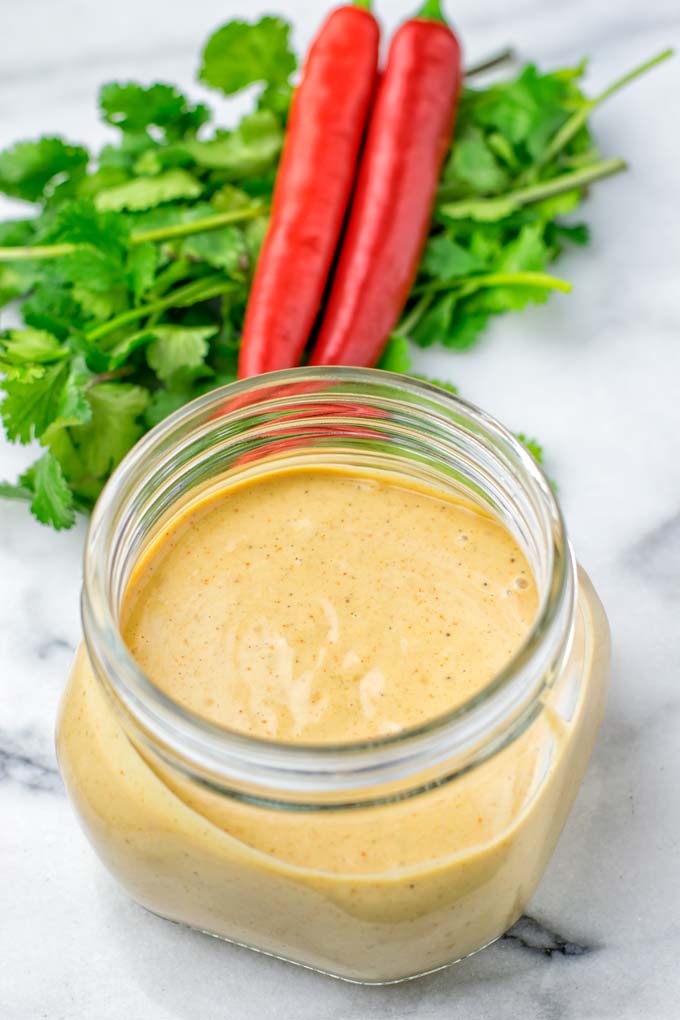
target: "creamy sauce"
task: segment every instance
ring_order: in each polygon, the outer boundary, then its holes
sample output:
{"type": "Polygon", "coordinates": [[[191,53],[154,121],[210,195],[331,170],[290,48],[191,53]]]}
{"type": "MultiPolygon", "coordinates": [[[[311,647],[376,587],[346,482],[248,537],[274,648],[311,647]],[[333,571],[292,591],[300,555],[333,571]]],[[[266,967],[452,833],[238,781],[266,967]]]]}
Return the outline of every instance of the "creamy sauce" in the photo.
{"type": "Polygon", "coordinates": [[[225,727],[283,741],[340,742],[393,734],[450,710],[479,691],[517,651],[535,616],[538,596],[528,564],[513,538],[498,522],[475,509],[431,493],[371,479],[313,470],[283,473],[224,492],[183,517],[157,541],[135,572],[123,609],[123,635],[134,656],[153,681],[179,703],[225,727]]]}
{"type": "MultiPolygon", "coordinates": [[[[511,743],[457,777],[411,797],[331,810],[254,804],[193,780],[126,731],[81,647],[65,694],[58,726],[58,758],[71,799],[100,857],[136,899],[156,913],[237,942],[355,980],[384,981],[422,973],[465,956],[498,936],[520,916],[542,875],[583,775],[602,712],[608,661],[608,630],[600,604],[583,574],[569,659],[545,696],[545,709],[511,743]]],[[[536,613],[537,593],[527,564],[509,533],[485,514],[430,491],[320,470],[276,475],[221,492],[169,526],[142,558],[131,580],[122,611],[123,634],[139,663],[169,696],[218,724],[282,741],[345,741],[393,733],[449,710],[480,690],[521,644],[536,613]]]]}

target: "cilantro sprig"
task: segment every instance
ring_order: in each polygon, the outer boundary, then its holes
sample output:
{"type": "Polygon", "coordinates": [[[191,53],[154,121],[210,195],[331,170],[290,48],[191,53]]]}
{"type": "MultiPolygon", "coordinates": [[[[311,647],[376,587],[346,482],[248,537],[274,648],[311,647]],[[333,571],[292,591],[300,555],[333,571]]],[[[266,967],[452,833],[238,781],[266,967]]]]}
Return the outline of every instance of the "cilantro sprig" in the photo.
{"type": "MultiPolygon", "coordinates": [[[[253,24],[232,20],[207,42],[199,71],[203,83],[230,95],[252,86],[255,106],[230,130],[213,123],[211,111],[168,84],[108,83],[99,91],[100,114],[116,135],[98,154],[56,136],[21,142],[0,153],[0,192],[29,204],[24,218],[0,223],[0,308],[18,300],[23,326],[0,332],[1,414],[7,438],[20,444],[38,441],[44,451],[15,484],[0,483],[0,496],[26,501],[37,519],[58,529],[73,525],[77,511],[89,511],[114,467],[144,432],[190,399],[235,377],[239,340],[253,272],[264,233],[298,63],[289,43],[290,26],[280,18],[266,16],[253,24]]],[[[542,74],[531,64],[513,79],[463,91],[455,140],[442,177],[429,238],[414,289],[381,365],[395,371],[411,371],[411,346],[438,343],[460,350],[475,344],[491,316],[546,299],[551,291],[569,291],[569,285],[546,271],[566,245],[587,243],[588,228],[564,218],[579,206],[591,184],[625,168],[623,160],[600,157],[587,124],[590,113],[619,88],[666,57],[667,52],[635,70],[591,100],[580,87],[583,65],[542,74]]],[[[540,448],[531,441],[526,444],[540,458],[540,448]]]]}
{"type": "Polygon", "coordinates": [[[461,99],[454,143],[442,176],[431,230],[416,283],[399,329],[420,347],[438,343],[460,351],[475,344],[492,316],[546,301],[551,291],[569,292],[570,284],[546,272],[567,245],[585,245],[590,237],[587,225],[569,220],[593,184],[627,168],[623,158],[601,158],[588,124],[591,113],[616,92],[672,55],[669,49],[624,75],[593,99],[585,96],[580,85],[586,64],[542,75],[531,63],[517,77],[482,89],[466,88],[461,99]]]}

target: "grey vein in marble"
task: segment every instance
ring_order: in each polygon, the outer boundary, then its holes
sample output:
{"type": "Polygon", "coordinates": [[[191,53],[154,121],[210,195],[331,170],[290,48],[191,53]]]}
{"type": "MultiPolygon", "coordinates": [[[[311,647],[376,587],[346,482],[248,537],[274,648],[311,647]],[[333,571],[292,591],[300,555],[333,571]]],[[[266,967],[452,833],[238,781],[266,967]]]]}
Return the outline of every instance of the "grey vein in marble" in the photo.
{"type": "Polygon", "coordinates": [[[75,651],[74,647],[64,638],[56,637],[49,637],[42,640],[36,647],[35,651],[38,658],[42,660],[48,659],[55,654],[63,653],[67,653],[72,656],[75,651]]]}
{"type": "Polygon", "coordinates": [[[44,746],[44,741],[36,733],[23,731],[14,734],[0,729],[0,783],[13,782],[29,790],[50,793],[63,793],[63,787],[53,753],[48,752],[44,746]]]}
{"type": "Polygon", "coordinates": [[[568,939],[533,917],[525,915],[503,936],[503,940],[522,948],[538,954],[548,959],[552,959],[556,955],[574,957],[582,956],[592,951],[593,947],[584,943],[568,939]]]}
{"type": "Polygon", "coordinates": [[[637,541],[626,555],[627,565],[652,585],[662,590],[668,598],[680,599],[680,511],[654,528],[637,541]]]}

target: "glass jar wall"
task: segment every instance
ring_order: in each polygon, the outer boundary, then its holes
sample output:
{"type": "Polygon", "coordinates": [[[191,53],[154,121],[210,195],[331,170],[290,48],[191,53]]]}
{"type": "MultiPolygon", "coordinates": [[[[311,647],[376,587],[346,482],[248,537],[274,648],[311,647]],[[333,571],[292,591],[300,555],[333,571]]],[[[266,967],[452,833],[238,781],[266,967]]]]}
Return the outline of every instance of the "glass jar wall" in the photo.
{"type": "Polygon", "coordinates": [[[67,686],[58,723],[59,762],[73,804],[100,858],[136,900],[158,914],[232,941],[345,978],[365,982],[395,981],[458,961],[501,935],[521,915],[545,868],[580,784],[602,715],[609,655],[607,623],[585,574],[576,568],[553,492],[523,446],[486,414],[427,384],[375,371],[320,369],[280,373],[217,390],[183,409],[147,436],[116,471],[93,515],[86,551],[83,608],[84,640],[67,686]],[[425,725],[361,744],[331,745],[281,744],[221,729],[173,702],[140,671],[127,650],[119,630],[121,602],[133,567],[163,529],[208,495],[276,470],[325,465],[428,485],[481,507],[508,527],[530,562],[541,599],[538,616],[527,640],[512,661],[477,696],[425,725]]]}

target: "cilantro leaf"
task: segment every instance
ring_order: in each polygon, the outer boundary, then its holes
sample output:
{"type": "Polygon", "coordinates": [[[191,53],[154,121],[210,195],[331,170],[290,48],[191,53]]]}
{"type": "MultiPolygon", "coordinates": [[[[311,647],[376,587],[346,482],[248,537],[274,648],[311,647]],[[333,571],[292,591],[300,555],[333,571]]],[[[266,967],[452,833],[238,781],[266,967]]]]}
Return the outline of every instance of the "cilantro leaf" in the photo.
{"type": "Polygon", "coordinates": [[[383,370],[397,372],[404,374],[408,374],[411,368],[412,363],[409,348],[408,338],[394,332],[389,338],[377,367],[383,370]]]}
{"type": "Polygon", "coordinates": [[[30,243],[35,229],[35,221],[31,219],[16,219],[0,223],[0,246],[16,246],[25,245],[30,243]]]}
{"type": "Polygon", "coordinates": [[[461,135],[459,134],[444,173],[444,179],[457,180],[460,184],[462,193],[471,193],[483,195],[496,194],[508,186],[510,178],[485,139],[483,132],[478,128],[471,126],[461,135]]]}
{"type": "Polygon", "coordinates": [[[250,268],[252,269],[255,265],[265,238],[269,222],[267,217],[259,217],[250,221],[245,225],[244,234],[246,246],[250,259],[250,268]]]}
{"type": "Polygon", "coordinates": [[[211,266],[225,270],[226,274],[241,279],[250,266],[250,256],[244,232],[235,226],[228,226],[222,229],[195,234],[185,240],[181,247],[182,253],[192,259],[204,262],[211,266]]]}
{"type": "Polygon", "coordinates": [[[101,87],[99,105],[104,121],[130,134],[141,134],[153,126],[162,129],[168,139],[181,139],[188,135],[195,135],[199,128],[210,119],[210,110],[203,104],[193,104],[173,85],[158,83],[147,87],[131,82],[124,83],[110,82],[101,87]]]}
{"type": "Polygon", "coordinates": [[[135,302],[138,302],[153,284],[160,259],[158,247],[148,242],[137,246],[128,251],[126,265],[126,277],[135,302]]]}
{"type": "Polygon", "coordinates": [[[12,364],[16,365],[26,362],[45,364],[62,360],[69,356],[69,351],[51,334],[44,331],[31,328],[10,330],[0,344],[0,359],[12,364]]]}
{"type": "Polygon", "coordinates": [[[93,200],[100,191],[125,182],[129,179],[129,171],[122,166],[100,166],[97,170],[89,174],[78,182],[75,198],[93,200]]]}
{"type": "Polygon", "coordinates": [[[457,395],[458,393],[458,389],[455,385],[437,378],[424,375],[416,372],[413,377],[422,380],[447,391],[452,394],[457,395]]]}
{"type": "Polygon", "coordinates": [[[182,199],[194,199],[201,195],[202,187],[199,181],[187,171],[181,168],[173,168],[154,176],[142,177],[99,191],[95,198],[96,208],[100,211],[119,211],[126,210],[133,211],[146,210],[162,204],[182,199]]]}
{"type": "Polygon", "coordinates": [[[135,351],[151,343],[154,338],[154,336],[150,329],[145,328],[127,335],[118,340],[113,346],[108,348],[106,352],[107,366],[109,370],[114,370],[122,368],[135,351]]]}
{"type": "Polygon", "coordinates": [[[6,394],[0,409],[8,438],[25,444],[36,438],[42,437],[51,427],[64,424],[81,424],[89,420],[90,409],[84,394],[90,375],[81,358],[77,358],[70,364],[64,361],[48,365],[32,364],[33,371],[14,378],[6,377],[1,384],[6,394]]]}
{"type": "Polygon", "coordinates": [[[152,327],[150,331],[154,339],[147,349],[146,354],[149,366],[163,382],[173,385],[186,383],[202,375],[212,374],[212,370],[204,363],[210,348],[208,340],[218,332],[218,326],[207,326],[189,327],[168,325],[152,327]]]}
{"type": "Polygon", "coordinates": [[[458,309],[451,319],[446,335],[442,338],[442,342],[449,348],[460,350],[466,350],[475,344],[486,327],[490,314],[487,310],[480,311],[472,307],[470,302],[462,302],[458,309]]]}
{"type": "Polygon", "coordinates": [[[57,530],[71,528],[75,522],[75,515],[73,494],[67,483],[58,460],[48,451],[21,476],[19,491],[23,494],[18,498],[31,498],[31,512],[41,523],[53,526],[57,530]]]}
{"type": "Polygon", "coordinates": [[[499,260],[497,266],[498,270],[506,272],[533,271],[541,271],[545,268],[548,256],[548,250],[543,235],[543,228],[541,224],[529,224],[521,228],[515,239],[506,245],[502,256],[499,260]]]}
{"type": "Polygon", "coordinates": [[[67,202],[59,208],[52,225],[43,238],[43,243],[58,243],[64,241],[93,247],[105,251],[109,254],[120,254],[129,240],[129,232],[125,224],[117,217],[112,216],[98,210],[92,201],[84,199],[67,202]]]}
{"type": "Polygon", "coordinates": [[[65,244],[71,246],[71,250],[45,264],[40,283],[24,312],[31,316],[46,293],[51,306],[56,301],[65,303],[64,325],[61,329],[49,321],[30,321],[31,325],[48,330],[58,336],[74,327],[83,324],[90,318],[111,314],[117,289],[124,286],[124,262],[129,233],[126,223],[114,214],[99,212],[89,199],[67,200],[59,208],[44,239],[46,244],[65,244]]]}
{"type": "Polygon", "coordinates": [[[0,153],[0,192],[12,197],[34,202],[38,200],[58,176],[71,177],[83,174],[89,160],[89,154],[83,147],[70,144],[59,137],[45,137],[37,141],[20,142],[0,153]]]}
{"type": "Polygon", "coordinates": [[[549,222],[559,216],[565,215],[573,211],[581,203],[581,194],[577,188],[535,203],[525,211],[523,215],[545,222],[549,222]]]}
{"type": "Polygon", "coordinates": [[[455,294],[449,293],[437,300],[420,319],[411,333],[411,337],[418,346],[428,347],[437,342],[446,342],[449,332],[453,313],[457,299],[455,294]]]}
{"type": "Polygon", "coordinates": [[[441,234],[432,238],[427,242],[421,262],[421,271],[439,280],[446,280],[460,276],[464,276],[484,268],[484,261],[474,254],[469,248],[464,247],[447,234],[441,234]]]}
{"type": "Polygon", "coordinates": [[[289,44],[290,25],[279,17],[265,16],[253,24],[237,20],[230,21],[215,32],[209,39],[204,49],[199,77],[204,83],[229,95],[237,92],[254,83],[276,85],[285,83],[298,64],[289,44]]]}
{"type": "MultiPolygon", "coordinates": [[[[81,308],[86,311],[92,311],[92,307],[86,297],[89,293],[110,295],[113,288],[123,283],[123,267],[121,258],[111,256],[101,249],[84,247],[64,256],[49,272],[56,284],[61,283],[73,286],[80,296],[81,308]]],[[[105,301],[104,307],[106,316],[111,306],[109,301],[105,301]]]]}
{"type": "Polygon", "coordinates": [[[76,486],[85,478],[100,480],[100,485],[142,434],[143,430],[140,420],[149,402],[149,391],[134,384],[123,382],[101,382],[90,389],[87,396],[91,415],[89,423],[79,428],[69,430],[78,464],[71,466],[70,473],[76,486]]]}
{"type": "Polygon", "coordinates": [[[23,296],[29,292],[39,277],[40,271],[36,265],[29,262],[7,262],[0,265],[0,309],[12,301],[23,296]]]}
{"type": "Polygon", "coordinates": [[[49,440],[50,432],[55,429],[85,425],[90,422],[92,415],[91,406],[87,395],[88,389],[92,381],[92,374],[88,368],[83,355],[77,354],[71,361],[69,370],[61,396],[57,417],[44,432],[44,442],[49,440]]]}
{"type": "MultiPolygon", "coordinates": [[[[110,175],[112,171],[122,172],[123,180],[128,179],[133,175],[135,167],[146,152],[157,148],[157,144],[149,134],[130,134],[124,133],[118,145],[105,145],[99,154],[99,171],[110,175]]],[[[101,190],[96,186],[95,191],[101,190]]],[[[116,183],[122,183],[121,179],[116,183]]]]}
{"type": "Polygon", "coordinates": [[[83,325],[85,318],[82,307],[75,299],[70,289],[55,284],[47,277],[37,283],[30,297],[22,306],[22,315],[25,323],[40,330],[44,330],[55,335],[61,340],[66,339],[72,329],[83,325]]]}
{"type": "Polygon", "coordinates": [[[34,378],[22,379],[3,379],[2,386],[6,394],[0,406],[0,410],[8,438],[23,444],[29,443],[32,439],[40,437],[45,431],[59,416],[68,370],[66,365],[58,363],[44,368],[34,378]]]}
{"type": "MultiPolygon", "coordinates": [[[[513,240],[507,243],[501,256],[494,268],[497,272],[510,273],[526,271],[542,271],[546,266],[550,253],[544,237],[544,226],[538,223],[524,225],[513,240]]],[[[531,302],[543,303],[547,300],[549,292],[545,288],[526,286],[499,286],[486,289],[474,298],[474,307],[480,310],[496,312],[521,309],[531,302]]]]}
{"type": "Polygon", "coordinates": [[[216,211],[230,211],[244,208],[252,205],[252,199],[245,191],[229,183],[225,183],[214,192],[209,203],[216,211]]]}
{"type": "Polygon", "coordinates": [[[243,119],[236,130],[229,132],[220,132],[212,139],[204,141],[189,141],[186,148],[198,166],[209,169],[220,170],[229,180],[239,180],[245,177],[261,174],[274,165],[282,148],[284,135],[281,123],[273,112],[266,110],[261,110],[243,119]]]}
{"type": "Polygon", "coordinates": [[[258,98],[257,105],[257,110],[268,110],[274,113],[278,117],[281,122],[285,124],[288,118],[294,92],[293,86],[288,82],[267,85],[258,98]]]}
{"type": "Polygon", "coordinates": [[[558,238],[563,237],[572,243],[583,246],[588,244],[590,239],[590,229],[587,224],[583,223],[573,224],[568,225],[559,223],[553,223],[550,227],[551,232],[558,238]]]}
{"type": "Polygon", "coordinates": [[[544,453],[542,445],[534,438],[529,437],[523,433],[516,433],[516,437],[526,448],[541,466],[544,462],[544,453]]]}
{"type": "MultiPolygon", "coordinates": [[[[4,307],[9,302],[28,293],[40,275],[40,265],[36,262],[25,262],[18,260],[13,262],[8,261],[0,264],[0,308],[4,307]]],[[[0,247],[10,247],[30,245],[34,238],[36,221],[28,219],[18,219],[0,223],[0,247]]]]}
{"type": "MultiPolygon", "coordinates": [[[[115,288],[117,280],[112,279],[107,287],[104,276],[101,284],[97,289],[73,281],[71,293],[79,308],[82,321],[89,326],[95,321],[102,322],[110,318],[116,310],[119,304],[119,291],[115,288]]],[[[98,366],[93,366],[93,370],[99,370],[98,366]]],[[[77,336],[75,329],[72,335],[77,336]]],[[[96,283],[93,277],[92,284],[96,283]]]]}
{"type": "Polygon", "coordinates": [[[193,390],[187,387],[181,387],[174,389],[160,389],[152,396],[144,416],[144,420],[148,428],[152,428],[166,418],[169,414],[173,413],[197,395],[193,390]]]}
{"type": "Polygon", "coordinates": [[[569,108],[565,103],[567,99],[571,101],[575,94],[572,82],[560,78],[554,74],[541,75],[533,64],[528,64],[515,80],[501,85],[488,91],[478,104],[475,116],[481,125],[495,129],[508,139],[523,162],[528,163],[539,158],[551,137],[567,119],[569,108]]]}

